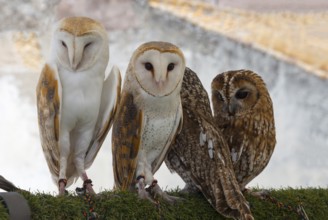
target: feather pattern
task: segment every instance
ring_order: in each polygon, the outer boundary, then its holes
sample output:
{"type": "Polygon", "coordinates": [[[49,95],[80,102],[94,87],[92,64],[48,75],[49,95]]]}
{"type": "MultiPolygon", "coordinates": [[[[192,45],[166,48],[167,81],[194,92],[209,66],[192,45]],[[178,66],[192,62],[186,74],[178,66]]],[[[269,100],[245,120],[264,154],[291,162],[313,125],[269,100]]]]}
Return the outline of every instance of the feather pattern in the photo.
{"type": "Polygon", "coordinates": [[[186,183],[195,185],[209,201],[214,208],[220,213],[225,216],[237,219],[253,219],[252,215],[246,200],[241,192],[233,171],[233,167],[229,152],[228,146],[222,135],[213,123],[213,117],[211,113],[209,98],[198,77],[192,70],[186,68],[182,84],[181,95],[184,119],[183,123],[182,130],[177,136],[174,143],[173,143],[165,161],[170,170],[178,173],[186,183]]]}
{"type": "Polygon", "coordinates": [[[115,186],[125,190],[129,188],[133,182],[135,175],[136,166],[137,162],[137,157],[140,145],[143,121],[143,115],[142,111],[139,111],[134,102],[133,95],[129,93],[123,93],[118,113],[113,126],[112,143],[113,163],[115,183],[115,186]]]}
{"type": "Polygon", "coordinates": [[[53,176],[59,176],[59,150],[58,146],[59,134],[60,120],[61,86],[58,74],[56,68],[52,68],[50,65],[46,64],[43,69],[37,85],[37,102],[38,118],[40,135],[42,148],[50,171],[53,176]]]}

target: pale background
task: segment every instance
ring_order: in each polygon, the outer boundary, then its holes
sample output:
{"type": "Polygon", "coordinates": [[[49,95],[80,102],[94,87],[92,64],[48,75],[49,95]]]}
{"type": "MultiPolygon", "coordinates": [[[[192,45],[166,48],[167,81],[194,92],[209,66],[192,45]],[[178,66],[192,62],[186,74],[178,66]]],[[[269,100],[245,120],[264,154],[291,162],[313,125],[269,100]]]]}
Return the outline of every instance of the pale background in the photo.
{"type": "MultiPolygon", "coordinates": [[[[109,31],[110,41],[110,67],[114,64],[118,65],[124,75],[130,57],[135,48],[146,41],[155,40],[161,40],[170,41],[179,45],[184,52],[187,59],[187,65],[193,68],[199,75],[208,91],[210,83],[213,77],[220,72],[228,70],[217,66],[217,60],[209,54],[199,50],[199,45],[208,43],[206,42],[196,42],[186,33],[172,32],[168,23],[163,22],[157,25],[149,21],[147,6],[135,8],[132,1],[91,1],[64,1],[60,2],[58,8],[54,9],[50,4],[60,1],[49,1],[35,0],[30,3],[15,1],[0,1],[1,7],[0,14],[2,22],[0,36],[1,47],[0,52],[0,174],[20,187],[34,191],[56,192],[56,186],[52,181],[40,146],[35,99],[35,88],[44,59],[42,58],[48,49],[47,44],[49,38],[47,33],[53,20],[66,16],[79,15],[89,16],[102,22],[109,31]],[[30,37],[31,31],[36,31],[38,37],[30,37]]],[[[271,161],[263,173],[251,182],[250,186],[269,187],[327,187],[328,177],[328,163],[326,159],[328,155],[328,124],[326,118],[322,117],[325,122],[321,124],[322,128],[317,131],[307,126],[314,120],[318,120],[307,113],[319,111],[318,114],[325,115],[321,112],[327,110],[326,91],[317,90],[311,105],[295,105],[280,92],[282,87],[286,87],[285,79],[281,79],[275,86],[269,86],[274,104],[277,130],[277,146],[271,161]]],[[[300,11],[315,10],[328,10],[328,2],[323,0],[307,1],[264,1],[257,0],[239,1],[219,1],[219,5],[266,11],[274,10],[278,11],[287,9],[300,11]]],[[[113,180],[111,154],[110,132],[92,167],[88,171],[88,175],[93,180],[96,191],[113,188],[113,180]]],[[[183,187],[183,182],[178,176],[169,172],[164,164],[155,176],[163,188],[183,187]]],[[[296,97],[302,104],[302,95],[306,88],[298,87],[290,97],[296,97]]],[[[243,68],[243,63],[236,60],[234,68],[243,68]]],[[[80,181],[68,189],[71,190],[81,185],[80,181]]],[[[323,79],[319,86],[328,83],[323,79]]]]}

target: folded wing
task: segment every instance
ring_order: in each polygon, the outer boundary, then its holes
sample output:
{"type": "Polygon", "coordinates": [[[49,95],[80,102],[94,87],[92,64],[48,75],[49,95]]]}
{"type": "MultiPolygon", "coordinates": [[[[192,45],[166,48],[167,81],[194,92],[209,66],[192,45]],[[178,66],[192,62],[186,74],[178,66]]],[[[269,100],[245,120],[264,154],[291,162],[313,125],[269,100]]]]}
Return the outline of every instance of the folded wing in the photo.
{"type": "Polygon", "coordinates": [[[86,154],[85,163],[85,169],[89,168],[92,164],[106,137],[112,125],[115,114],[120,100],[121,86],[121,75],[119,69],[115,66],[114,66],[106,80],[104,81],[101,98],[101,102],[98,119],[96,124],[93,141],[92,141],[88,150],[86,154]]]}
{"type": "Polygon", "coordinates": [[[143,114],[134,103],[133,96],[132,94],[124,93],[121,100],[119,107],[118,113],[115,119],[113,127],[112,140],[113,169],[114,170],[115,186],[123,190],[129,189],[134,179],[137,163],[137,157],[141,141],[141,136],[143,124],[143,114]]]}
{"type": "Polygon", "coordinates": [[[36,91],[37,97],[37,107],[39,128],[42,148],[50,171],[53,177],[58,177],[59,173],[59,149],[58,145],[59,133],[60,120],[61,96],[61,84],[59,78],[58,73],[56,68],[49,65],[50,64],[45,64],[40,76],[39,81],[37,85],[36,91]]]}

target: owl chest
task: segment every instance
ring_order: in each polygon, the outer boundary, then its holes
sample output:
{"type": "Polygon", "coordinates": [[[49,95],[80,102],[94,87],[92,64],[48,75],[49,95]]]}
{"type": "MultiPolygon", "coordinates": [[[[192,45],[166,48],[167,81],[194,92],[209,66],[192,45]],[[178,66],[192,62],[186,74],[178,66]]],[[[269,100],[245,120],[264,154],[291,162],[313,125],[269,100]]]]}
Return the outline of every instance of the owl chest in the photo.
{"type": "Polygon", "coordinates": [[[61,81],[62,85],[62,95],[61,122],[71,124],[82,124],[86,122],[91,122],[96,121],[98,116],[100,104],[102,87],[102,79],[99,77],[95,77],[93,78],[82,74],[78,75],[80,73],[76,73],[72,76],[67,76],[61,81]]]}
{"type": "Polygon", "coordinates": [[[142,136],[142,140],[141,147],[145,154],[148,162],[152,163],[155,160],[160,157],[162,153],[166,154],[165,149],[168,144],[169,139],[174,131],[173,131],[176,127],[176,114],[163,114],[156,117],[154,116],[147,117],[145,122],[144,131],[142,136]]]}

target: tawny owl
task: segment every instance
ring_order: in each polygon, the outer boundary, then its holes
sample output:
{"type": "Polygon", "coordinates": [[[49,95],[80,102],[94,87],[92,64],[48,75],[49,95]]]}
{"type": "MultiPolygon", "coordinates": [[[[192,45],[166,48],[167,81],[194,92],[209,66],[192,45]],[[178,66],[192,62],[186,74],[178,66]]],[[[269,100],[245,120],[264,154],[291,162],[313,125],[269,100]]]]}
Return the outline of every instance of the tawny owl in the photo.
{"type": "Polygon", "coordinates": [[[197,187],[216,210],[224,216],[239,219],[253,219],[249,206],[240,189],[234,174],[233,168],[228,146],[221,133],[215,126],[207,93],[197,75],[190,69],[186,68],[184,75],[181,91],[181,99],[183,110],[183,124],[181,132],[177,135],[175,140],[172,144],[165,160],[166,164],[170,170],[178,173],[186,183],[186,188],[190,189],[193,185],[197,187]]]}
{"type": "Polygon", "coordinates": [[[243,191],[246,185],[253,179],[262,172],[268,163],[274,150],[276,142],[275,135],[275,128],[272,102],[268,91],[264,82],[260,76],[249,70],[237,70],[225,72],[216,76],[213,80],[211,85],[212,91],[212,99],[214,115],[216,125],[220,128],[225,138],[228,143],[236,177],[243,191]]]}
{"type": "Polygon", "coordinates": [[[178,130],[182,120],[182,111],[180,95],[181,84],[185,67],[185,60],[182,51],[176,46],[170,43],[164,42],[148,42],[140,46],[133,54],[128,67],[126,74],[117,115],[114,120],[112,138],[113,167],[115,179],[115,186],[123,190],[130,189],[134,189],[137,183],[139,197],[150,199],[149,194],[145,189],[145,185],[149,185],[152,191],[167,200],[172,202],[175,198],[169,196],[161,190],[154,178],[154,174],[159,168],[164,160],[168,149],[178,130]]]}
{"type": "Polygon", "coordinates": [[[100,23],[85,17],[71,17],[60,20],[55,26],[52,41],[50,57],[44,66],[37,87],[37,104],[39,127],[42,147],[53,179],[58,186],[60,195],[64,194],[65,188],[72,184],[80,176],[84,182],[84,186],[90,193],[94,193],[91,182],[85,171],[93,162],[111,126],[114,113],[116,109],[116,104],[119,100],[121,81],[119,70],[114,67],[109,76],[105,80],[105,70],[108,64],[109,54],[108,38],[107,33],[100,23]]]}

